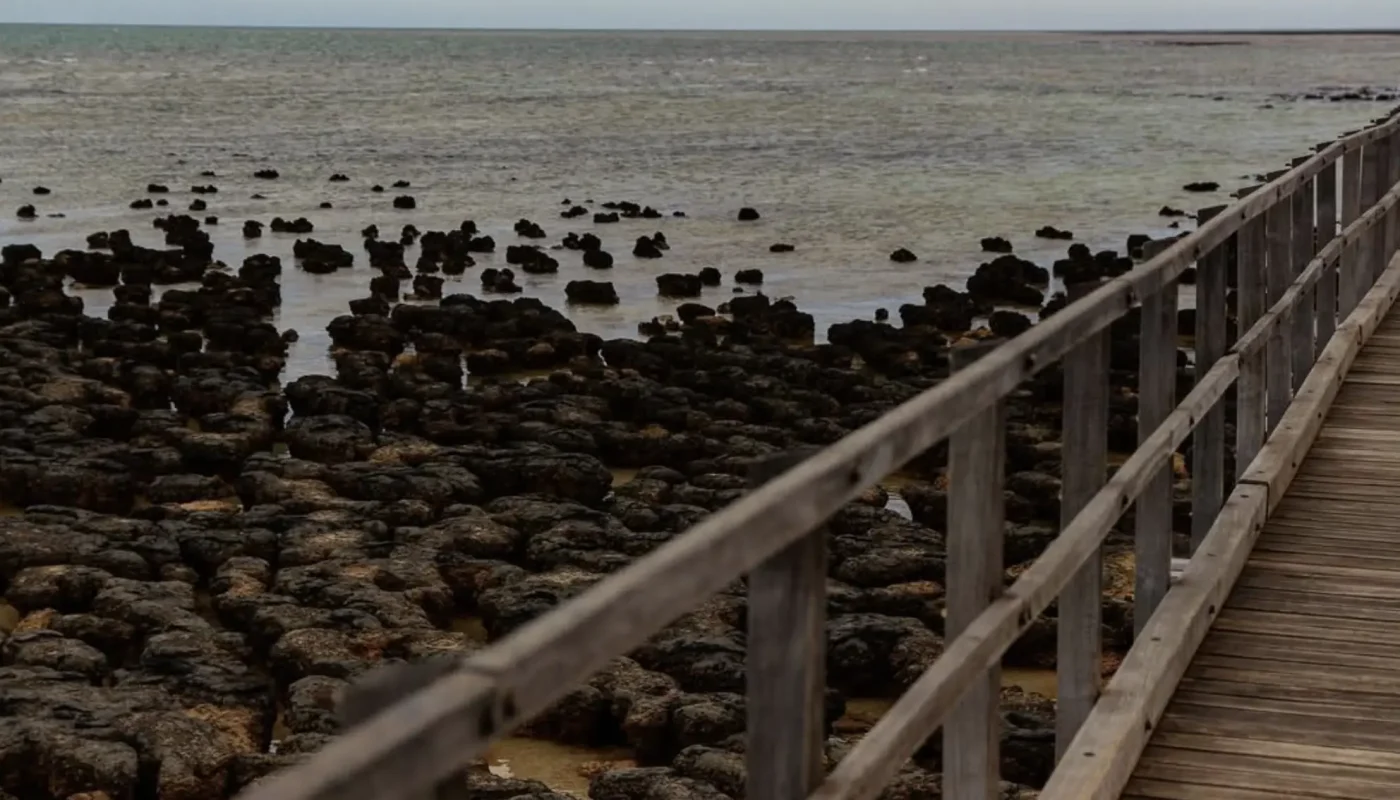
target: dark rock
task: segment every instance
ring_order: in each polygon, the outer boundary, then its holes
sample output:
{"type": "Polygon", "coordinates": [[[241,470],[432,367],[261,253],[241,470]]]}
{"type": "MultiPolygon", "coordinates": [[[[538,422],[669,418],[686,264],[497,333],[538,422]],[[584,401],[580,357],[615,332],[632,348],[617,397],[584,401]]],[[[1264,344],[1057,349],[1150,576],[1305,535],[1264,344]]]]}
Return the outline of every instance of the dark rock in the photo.
{"type": "Polygon", "coordinates": [[[1036,237],[1041,238],[1059,240],[1072,240],[1074,235],[1071,231],[1058,229],[1052,226],[1046,226],[1039,228],[1035,233],[1036,237]]]}
{"type": "Polygon", "coordinates": [[[1219,182],[1207,181],[1187,183],[1182,187],[1184,191],[1205,193],[1206,192],[1213,192],[1219,190],[1220,186],[1219,182]]]}
{"type": "Polygon", "coordinates": [[[981,240],[981,249],[985,252],[1004,254],[1012,253],[1014,248],[1010,241],[1002,237],[986,237],[981,240]]]}
{"type": "Polygon", "coordinates": [[[416,199],[412,196],[404,195],[393,198],[393,207],[396,209],[411,210],[417,207],[416,199]]]}
{"type": "Polygon", "coordinates": [[[890,260],[899,263],[911,263],[917,260],[917,256],[909,250],[904,248],[899,248],[891,253],[890,260]]]}
{"type": "Polygon", "coordinates": [[[600,282],[584,280],[575,280],[568,283],[565,288],[565,293],[568,300],[575,303],[613,305],[620,302],[617,292],[611,282],[600,282]]]}
{"type": "Polygon", "coordinates": [[[738,221],[755,221],[760,219],[760,214],[756,209],[749,207],[744,207],[739,210],[737,217],[738,221]]]}
{"type": "Polygon", "coordinates": [[[698,275],[692,275],[669,273],[661,275],[656,278],[659,294],[665,297],[699,297],[702,292],[702,281],[698,275]]]}

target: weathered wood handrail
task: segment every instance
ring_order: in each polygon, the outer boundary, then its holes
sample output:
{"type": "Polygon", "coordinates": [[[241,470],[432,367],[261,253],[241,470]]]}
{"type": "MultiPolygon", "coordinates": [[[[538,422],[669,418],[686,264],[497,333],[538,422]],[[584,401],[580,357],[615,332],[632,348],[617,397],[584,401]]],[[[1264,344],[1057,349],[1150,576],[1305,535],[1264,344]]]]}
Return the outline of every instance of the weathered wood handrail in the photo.
{"type": "MultiPolygon", "coordinates": [[[[874,798],[923,741],[947,721],[944,796],[984,800],[998,793],[996,672],[1005,651],[1052,602],[1060,600],[1060,695],[1057,752],[1064,759],[1042,798],[1114,797],[1147,737],[1140,729],[1103,759],[1078,744],[1097,733],[1080,725],[1106,712],[1099,700],[1100,547],[1128,507],[1138,502],[1136,631],[1164,623],[1152,613],[1167,601],[1188,609],[1176,624],[1183,642],[1200,624],[1202,604],[1220,587],[1170,589],[1170,457],[1194,431],[1192,543],[1214,558],[1209,542],[1224,525],[1250,525],[1273,478],[1250,477],[1257,463],[1272,457],[1270,431],[1288,432],[1289,407],[1307,400],[1312,365],[1357,329],[1350,320],[1396,250],[1400,201],[1400,119],[1393,118],[1331,144],[1228,207],[1203,212],[1199,228],[1141,266],[1107,282],[1036,326],[956,370],[951,377],[852,434],[757,486],[752,492],[578,597],[533,621],[345,733],[308,761],[249,788],[244,800],[347,800],[428,795],[495,740],[548,707],[606,665],[734,581],[749,574],[749,800],[874,798]],[[895,470],[950,435],[948,636],[944,653],[825,779],[821,775],[820,707],[825,605],[824,539],[818,530],[834,512],[895,470]],[[1062,533],[1011,587],[1001,588],[1003,402],[1016,386],[1064,357],[1066,405],[1062,533]],[[1105,446],[1108,326],[1142,304],[1139,448],[1107,479],[1105,446]],[[1198,269],[1196,386],[1176,404],[1176,296],[1180,275],[1194,263],[1198,269]],[[1237,385],[1236,473],[1225,474],[1224,396],[1237,385]],[[1241,335],[1232,347],[1226,336],[1226,275],[1237,270],[1241,335]]],[[[1138,720],[1164,699],[1160,686],[1149,686],[1115,718],[1138,720]]],[[[1170,657],[1155,634],[1133,645],[1170,657]]],[[[1158,672],[1174,684],[1175,662],[1158,672]]],[[[1188,574],[1206,569],[1194,558],[1188,574]]]]}

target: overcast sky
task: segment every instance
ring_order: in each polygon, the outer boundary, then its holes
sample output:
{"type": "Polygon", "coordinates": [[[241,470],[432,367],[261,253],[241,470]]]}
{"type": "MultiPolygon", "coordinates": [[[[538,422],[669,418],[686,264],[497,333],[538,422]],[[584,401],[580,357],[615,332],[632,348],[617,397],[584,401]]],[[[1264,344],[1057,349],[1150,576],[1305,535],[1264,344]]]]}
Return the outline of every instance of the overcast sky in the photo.
{"type": "Polygon", "coordinates": [[[1361,28],[1372,27],[1400,28],[1400,0],[0,0],[0,22],[227,25],[291,25],[364,27],[733,29],[1082,29],[1361,28]]]}

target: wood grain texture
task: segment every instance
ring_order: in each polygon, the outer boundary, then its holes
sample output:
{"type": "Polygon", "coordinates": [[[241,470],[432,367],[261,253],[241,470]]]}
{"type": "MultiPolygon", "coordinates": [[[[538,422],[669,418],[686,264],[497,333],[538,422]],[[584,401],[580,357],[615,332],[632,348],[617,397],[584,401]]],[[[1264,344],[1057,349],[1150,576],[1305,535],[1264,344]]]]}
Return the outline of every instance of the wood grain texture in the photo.
{"type": "MultiPolygon", "coordinates": [[[[823,772],[824,701],[826,662],[826,532],[820,527],[768,559],[751,572],[748,579],[746,679],[747,688],[746,721],[746,797],[756,800],[787,800],[804,797],[818,785],[823,772]]],[[[800,452],[756,463],[751,467],[750,486],[754,490],[814,453],[800,452]]]]}
{"type": "MultiPolygon", "coordinates": [[[[1266,381],[1267,433],[1272,433],[1292,399],[1290,319],[1294,309],[1283,307],[1268,334],[1266,348],[1266,381]]],[[[1265,217],[1267,248],[1266,278],[1268,301],[1271,307],[1280,300],[1291,283],[1292,213],[1291,205],[1286,199],[1269,209],[1265,217]]]]}
{"type": "MultiPolygon", "coordinates": [[[[1290,552],[1271,557],[1270,543],[1279,523],[1264,521],[1271,493],[1290,491],[1292,453],[1304,454],[1315,437],[1301,421],[1325,414],[1329,395],[1321,386],[1340,383],[1352,359],[1343,354],[1370,336],[1400,332],[1400,317],[1388,318],[1400,280],[1400,259],[1396,259],[1378,284],[1339,329],[1265,449],[1291,458],[1259,456],[1247,480],[1237,485],[1211,534],[1143,631],[1039,797],[1043,800],[1106,800],[1117,797],[1234,797],[1229,792],[1264,792],[1277,799],[1294,790],[1311,797],[1321,782],[1281,787],[1274,778],[1289,768],[1260,776],[1248,771],[1219,779],[1188,770],[1172,773],[1164,748],[1193,749],[1156,741],[1163,734],[1197,736],[1196,741],[1241,740],[1254,749],[1203,750],[1202,763],[1223,755],[1274,757],[1258,750],[1280,742],[1310,749],[1309,754],[1324,756],[1330,748],[1359,746],[1358,739],[1336,740],[1327,731],[1355,730],[1357,723],[1321,718],[1331,729],[1314,721],[1329,708],[1353,718],[1385,697],[1393,697],[1400,717],[1400,680],[1372,670],[1365,648],[1390,648],[1400,654],[1400,627],[1388,622],[1366,622],[1376,614],[1400,613],[1400,570],[1391,589],[1376,573],[1385,563],[1358,575],[1359,566],[1331,567],[1317,561],[1348,540],[1311,536],[1312,529],[1330,533],[1339,527],[1330,507],[1316,508],[1323,500],[1308,501],[1320,520],[1313,529],[1300,522],[1287,526],[1276,547],[1309,547],[1325,554],[1299,564],[1290,552]],[[1282,705],[1315,694],[1327,702],[1304,708],[1282,705]],[[1372,601],[1391,604],[1375,610],[1345,611],[1347,607],[1372,601]],[[1275,734],[1279,720],[1303,720],[1287,734],[1275,734]],[[1329,596],[1328,590],[1359,592],[1356,596],[1329,596]]],[[[1400,460],[1400,419],[1395,420],[1389,442],[1400,460]]],[[[1376,510],[1375,517],[1392,519],[1394,511],[1376,510]]],[[[1298,482],[1314,475],[1309,461],[1298,482]]],[[[1349,383],[1336,400],[1345,400],[1352,387],[1349,383]]],[[[1396,760],[1400,764],[1400,744],[1392,744],[1396,760]]],[[[1391,389],[1400,404],[1400,385],[1391,389]]],[[[1400,780],[1385,787],[1394,794],[1400,780]]],[[[1365,792],[1344,797],[1373,797],[1365,792]]]]}
{"type": "MultiPolygon", "coordinates": [[[[965,631],[1001,592],[1003,568],[1005,445],[1005,405],[998,402],[962,427],[950,440],[947,536],[946,618],[945,637],[952,638],[965,631]]],[[[943,729],[943,789],[948,796],[976,800],[996,800],[999,794],[1001,717],[999,713],[1001,666],[995,663],[959,700],[943,729]]],[[[961,347],[952,351],[953,369],[965,368],[978,353],[961,347]]]]}
{"type": "MultiPolygon", "coordinates": [[[[1157,472],[1137,499],[1135,510],[1135,568],[1134,623],[1135,633],[1141,630],[1166,594],[1171,581],[1172,537],[1172,475],[1169,456],[1161,462],[1157,472]]],[[[1144,299],[1141,312],[1138,424],[1138,441],[1140,446],[1147,441],[1176,405],[1177,294],[1174,287],[1144,299]]],[[[1253,302],[1262,312],[1262,285],[1257,285],[1255,293],[1259,295],[1253,302]]],[[[1262,426],[1262,389],[1258,399],[1260,415],[1258,424],[1262,426]]],[[[1248,225],[1263,230],[1257,219],[1248,225]]],[[[1259,438],[1262,444],[1262,427],[1259,438]]]]}
{"type": "MultiPolygon", "coordinates": [[[[1302,290],[1294,308],[1289,346],[1292,363],[1292,384],[1295,395],[1311,369],[1315,356],[1315,291],[1310,287],[1302,290]]],[[[1290,198],[1292,223],[1291,264],[1292,282],[1296,281],[1313,259],[1315,235],[1314,200],[1315,180],[1309,180],[1290,198]]]]}
{"type": "MultiPolygon", "coordinates": [[[[1347,153],[1342,160],[1341,187],[1341,222],[1343,229],[1351,225],[1361,214],[1360,173],[1362,162],[1360,150],[1354,150],[1347,153]]],[[[1360,245],[1355,243],[1345,247],[1338,271],[1339,319],[1346,317],[1360,300],[1361,295],[1359,275],[1360,245]]]]}
{"type": "MultiPolygon", "coordinates": [[[[1192,477],[1192,517],[1191,544],[1193,551],[1204,538],[1224,500],[1225,410],[1222,403],[1208,411],[1193,436],[1191,473],[1192,477]]],[[[1227,348],[1227,275],[1231,268],[1227,257],[1235,241],[1228,241],[1203,257],[1199,263],[1196,290],[1195,362],[1198,378],[1225,353],[1227,348]]],[[[1222,208],[1201,209],[1197,216],[1207,220],[1219,213],[1222,208]]]]}
{"type": "MultiPolygon", "coordinates": [[[[1316,179],[1316,226],[1317,230],[1316,249],[1321,253],[1338,235],[1338,211],[1339,189],[1337,164],[1319,173],[1316,179]]],[[[1328,261],[1319,279],[1316,291],[1316,328],[1315,357],[1320,355],[1332,335],[1337,323],[1338,287],[1336,261],[1328,261]]]]}
{"type": "MultiPolygon", "coordinates": [[[[1065,358],[1063,395],[1061,525],[1065,529],[1103,486],[1107,473],[1108,386],[1108,338],[1102,335],[1090,338],[1065,358]]],[[[1098,699],[1102,668],[1102,556],[1097,550],[1089,556],[1059,597],[1058,609],[1056,753],[1061,756],[1098,699]]],[[[1223,292],[1221,298],[1221,350],[1223,354],[1223,292]]],[[[1223,264],[1216,268],[1223,289],[1223,264]]],[[[1082,287],[1070,287],[1072,293],[1082,287]]]]}

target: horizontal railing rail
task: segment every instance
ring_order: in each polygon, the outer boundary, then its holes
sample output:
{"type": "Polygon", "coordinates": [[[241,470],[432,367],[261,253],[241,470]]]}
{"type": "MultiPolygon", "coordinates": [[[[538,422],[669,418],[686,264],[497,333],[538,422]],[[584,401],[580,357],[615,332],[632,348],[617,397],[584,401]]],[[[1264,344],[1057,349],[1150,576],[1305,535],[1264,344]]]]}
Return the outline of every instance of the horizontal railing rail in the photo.
{"type": "MultiPolygon", "coordinates": [[[[1192,547],[1238,516],[1226,498],[1254,488],[1249,474],[1319,358],[1359,306],[1396,250],[1400,171],[1400,119],[1391,118],[1332,143],[1227,207],[1202,211],[1199,228],[1133,270],[1092,287],[1070,287],[1079,299],[1020,335],[986,352],[951,350],[951,377],[807,459],[758,465],[753,491],[585,592],[441,674],[422,675],[400,686],[402,699],[359,710],[356,724],[307,761],[250,787],[244,800],[347,800],[428,795],[483,753],[491,742],[549,707],[607,665],[735,581],[748,575],[748,798],[873,798],[936,729],[944,727],[944,796],[986,799],[998,795],[998,669],[1004,653],[1050,604],[1058,601],[1057,753],[1065,772],[1065,754],[1099,701],[1101,686],[1101,546],[1127,509],[1136,504],[1135,629],[1142,632],[1170,591],[1172,456],[1191,436],[1192,547]],[[828,775],[823,775],[821,729],[825,654],[825,536],[821,527],[832,514],[907,462],[949,437],[945,651],[828,775]],[[1022,383],[1063,358],[1065,398],[1062,443],[1062,532],[1011,586],[1002,587],[1003,486],[1006,398],[1022,383]],[[1139,447],[1108,477],[1108,327],[1140,305],[1139,447]],[[1196,265],[1195,386],[1177,402],[1177,285],[1190,266],[1196,265]],[[1235,474],[1226,474],[1226,396],[1235,390],[1235,474]],[[1228,275],[1236,275],[1238,340],[1228,341],[1228,275]]],[[[1090,795],[1108,797],[1122,764],[1099,774],[1090,795]]]]}

